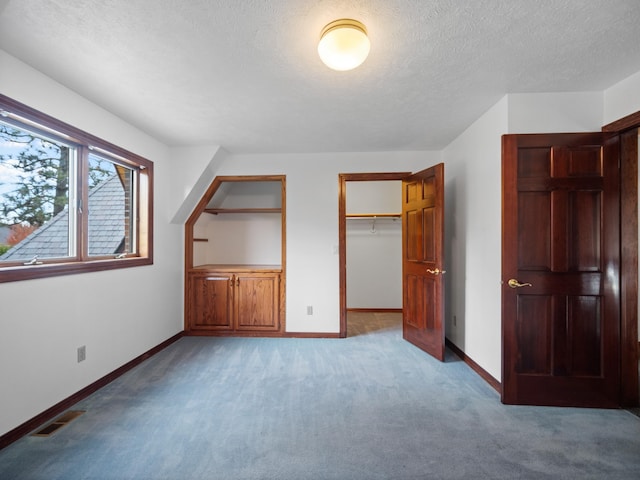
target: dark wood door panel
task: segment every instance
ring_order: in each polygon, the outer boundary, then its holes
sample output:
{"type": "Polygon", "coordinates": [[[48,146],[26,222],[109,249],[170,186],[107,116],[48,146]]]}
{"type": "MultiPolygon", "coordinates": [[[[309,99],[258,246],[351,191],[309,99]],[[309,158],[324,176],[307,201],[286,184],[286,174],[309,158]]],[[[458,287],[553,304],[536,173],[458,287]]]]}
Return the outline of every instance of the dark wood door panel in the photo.
{"type": "Polygon", "coordinates": [[[439,307],[438,302],[439,288],[435,279],[422,276],[409,275],[408,280],[410,285],[407,291],[408,299],[408,306],[403,331],[403,337],[410,342],[441,360],[444,358],[444,352],[442,334],[444,326],[438,311],[439,307]]]}
{"type": "Polygon", "coordinates": [[[435,205],[429,205],[422,209],[423,227],[423,254],[422,261],[434,264],[438,263],[437,226],[436,224],[437,220],[437,213],[435,205]]]}
{"type": "Polygon", "coordinates": [[[551,177],[551,164],[550,160],[551,154],[551,148],[548,146],[536,146],[527,148],[521,145],[519,152],[519,159],[517,165],[517,177],[521,182],[527,179],[534,179],[539,178],[546,179],[551,177]]]}
{"type": "Polygon", "coordinates": [[[424,255],[423,252],[423,226],[422,228],[423,222],[422,212],[418,210],[408,210],[404,213],[404,217],[406,224],[406,230],[410,235],[404,236],[404,241],[407,261],[415,262],[421,261],[424,255]]]}
{"type": "Polygon", "coordinates": [[[422,192],[422,180],[407,180],[404,187],[403,192],[404,203],[409,205],[421,199],[423,195],[422,192]]]}
{"type": "Polygon", "coordinates": [[[577,296],[550,294],[524,294],[518,296],[516,327],[518,354],[515,369],[517,374],[552,375],[556,376],[571,375],[600,377],[602,375],[601,346],[604,341],[603,333],[601,296],[577,296]]]}
{"type": "Polygon", "coordinates": [[[422,291],[423,290],[422,286],[423,282],[422,276],[407,274],[405,278],[404,304],[406,305],[405,313],[404,315],[406,328],[420,330],[424,329],[424,324],[425,320],[424,316],[425,312],[424,305],[426,299],[422,291]]]}
{"type": "Polygon", "coordinates": [[[553,297],[549,295],[527,295],[518,298],[516,325],[517,344],[519,347],[515,371],[520,374],[547,375],[551,373],[551,352],[553,308],[553,297]]]}
{"type": "MultiPolygon", "coordinates": [[[[603,380],[594,380],[590,378],[570,377],[564,377],[558,376],[553,389],[555,400],[552,406],[574,406],[579,401],[581,407],[608,408],[617,408],[619,403],[616,399],[619,390],[613,389],[603,380]]],[[[516,377],[514,388],[522,400],[517,404],[550,406],[548,383],[544,376],[531,375],[516,377]]]]}
{"type": "Polygon", "coordinates": [[[551,270],[551,250],[552,234],[550,222],[551,214],[551,196],[549,192],[528,192],[518,195],[518,222],[519,228],[526,230],[527,234],[517,236],[518,246],[518,268],[528,270],[551,270]]]}
{"type": "Polygon", "coordinates": [[[601,178],[604,174],[603,167],[602,144],[578,146],[569,147],[561,146],[552,148],[553,161],[552,164],[552,177],[567,177],[578,178],[585,181],[590,177],[596,177],[601,178]]]}
{"type": "Polygon", "coordinates": [[[503,400],[507,403],[589,406],[612,406],[618,402],[620,357],[619,342],[619,181],[618,161],[615,135],[595,134],[506,135],[503,140],[503,400]],[[509,288],[507,279],[518,279],[520,288],[509,288]]]}
{"type": "Polygon", "coordinates": [[[601,271],[602,265],[601,251],[602,249],[601,240],[603,236],[601,219],[602,215],[602,192],[590,190],[576,190],[562,196],[558,202],[567,206],[564,210],[559,205],[560,218],[554,220],[556,230],[563,230],[563,235],[558,236],[557,254],[562,256],[563,261],[559,266],[558,271],[568,270],[585,272],[590,271],[601,271]],[[567,218],[562,218],[565,214],[567,218]]]}
{"type": "Polygon", "coordinates": [[[439,360],[443,360],[445,351],[443,289],[442,283],[444,250],[444,165],[440,164],[429,169],[416,173],[403,181],[403,325],[403,337],[439,360]]]}
{"type": "Polygon", "coordinates": [[[521,191],[518,196],[518,221],[519,229],[527,231],[526,235],[518,235],[518,268],[525,270],[548,270],[561,272],[569,270],[582,271],[599,271],[601,266],[601,230],[602,195],[600,190],[578,190],[574,188],[570,192],[566,186],[564,190],[521,191]]]}
{"type": "Polygon", "coordinates": [[[603,376],[602,365],[602,356],[603,330],[601,296],[576,296],[567,298],[567,310],[566,336],[572,343],[565,345],[565,359],[567,367],[567,372],[573,375],[584,377],[599,377],[603,376]]]}

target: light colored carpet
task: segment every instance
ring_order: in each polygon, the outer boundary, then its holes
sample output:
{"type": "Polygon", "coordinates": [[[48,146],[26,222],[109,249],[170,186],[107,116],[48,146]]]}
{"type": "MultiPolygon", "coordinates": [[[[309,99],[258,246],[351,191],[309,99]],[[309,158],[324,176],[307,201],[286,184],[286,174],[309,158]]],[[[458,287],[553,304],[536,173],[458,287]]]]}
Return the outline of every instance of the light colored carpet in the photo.
{"type": "Polygon", "coordinates": [[[624,410],[611,410],[502,406],[496,392],[451,353],[442,364],[401,339],[399,315],[361,314],[350,316],[348,339],[184,338],[74,407],[87,412],[49,438],[25,437],[0,452],[0,479],[30,479],[204,480],[263,479],[375,480],[380,479],[640,479],[640,419],[624,410]]]}

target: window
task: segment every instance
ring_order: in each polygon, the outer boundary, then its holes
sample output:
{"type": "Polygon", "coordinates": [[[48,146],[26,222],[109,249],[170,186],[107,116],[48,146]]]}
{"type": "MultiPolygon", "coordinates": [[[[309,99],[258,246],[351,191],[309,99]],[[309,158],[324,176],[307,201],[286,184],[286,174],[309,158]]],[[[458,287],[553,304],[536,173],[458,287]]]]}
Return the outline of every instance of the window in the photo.
{"type": "Polygon", "coordinates": [[[152,185],[153,163],[134,154],[0,95],[0,282],[152,264],[152,185]]]}

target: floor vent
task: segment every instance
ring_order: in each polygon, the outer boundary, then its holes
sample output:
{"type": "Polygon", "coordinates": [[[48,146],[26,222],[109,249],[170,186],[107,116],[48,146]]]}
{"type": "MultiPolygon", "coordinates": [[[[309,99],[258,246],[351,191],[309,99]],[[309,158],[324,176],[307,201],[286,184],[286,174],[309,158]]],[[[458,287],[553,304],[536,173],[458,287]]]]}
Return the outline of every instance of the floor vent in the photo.
{"type": "Polygon", "coordinates": [[[48,424],[39,430],[32,434],[32,436],[47,437],[51,435],[57,431],[61,428],[65,426],[73,420],[83,414],[86,411],[76,410],[71,410],[66,412],[52,422],[48,424]]]}

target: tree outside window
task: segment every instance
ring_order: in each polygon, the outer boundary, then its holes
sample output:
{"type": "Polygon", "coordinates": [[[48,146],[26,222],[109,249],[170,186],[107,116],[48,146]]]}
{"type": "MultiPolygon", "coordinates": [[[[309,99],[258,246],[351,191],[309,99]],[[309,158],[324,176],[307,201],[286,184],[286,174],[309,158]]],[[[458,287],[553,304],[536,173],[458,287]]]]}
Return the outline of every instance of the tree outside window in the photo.
{"type": "Polygon", "coordinates": [[[0,94],[0,282],[141,265],[152,263],[152,186],[153,163],[12,100],[0,94]]]}

